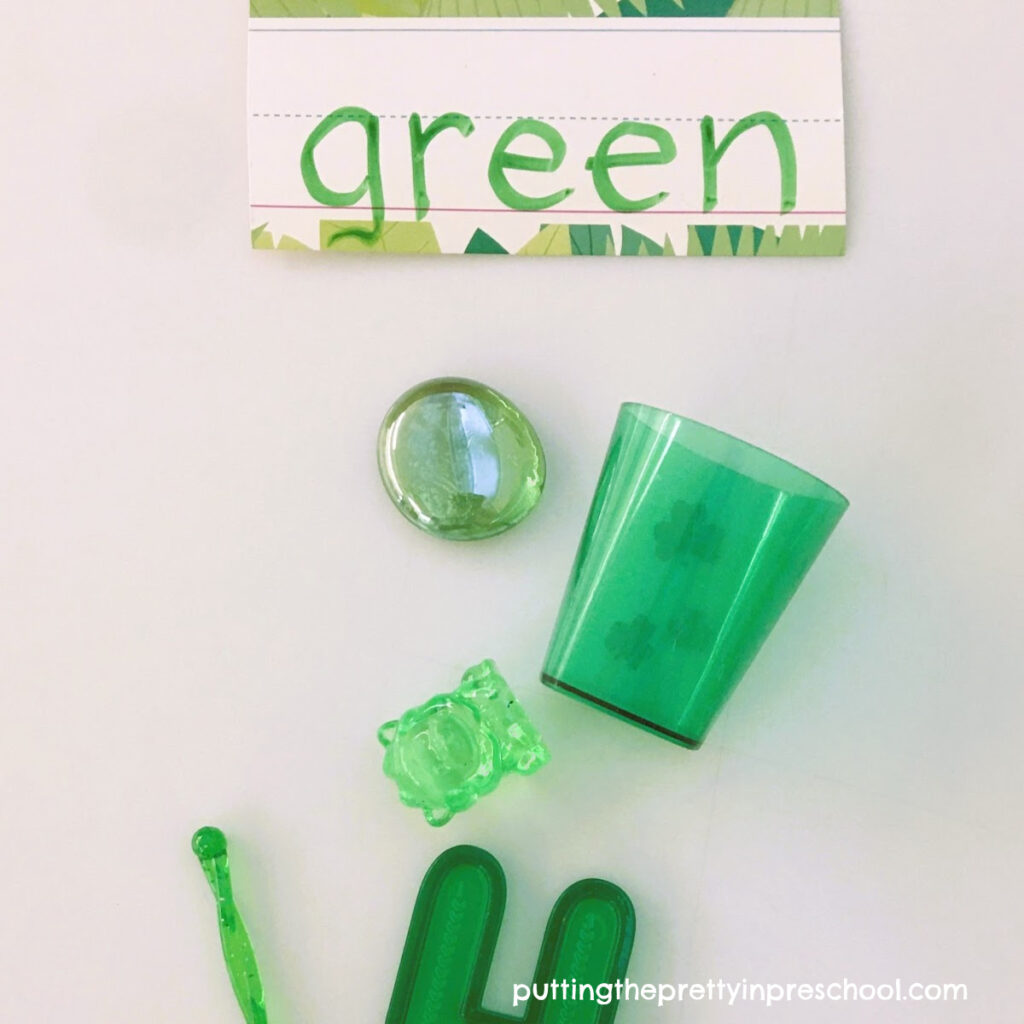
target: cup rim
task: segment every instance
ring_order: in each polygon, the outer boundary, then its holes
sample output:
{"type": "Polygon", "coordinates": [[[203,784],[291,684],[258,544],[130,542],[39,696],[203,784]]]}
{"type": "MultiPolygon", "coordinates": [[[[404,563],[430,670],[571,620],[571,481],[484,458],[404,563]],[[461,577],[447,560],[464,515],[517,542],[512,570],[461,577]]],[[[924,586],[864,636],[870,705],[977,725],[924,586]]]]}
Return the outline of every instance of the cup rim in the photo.
{"type": "Polygon", "coordinates": [[[679,440],[682,444],[702,457],[722,465],[785,494],[829,501],[838,505],[844,510],[850,506],[849,500],[837,489],[816,475],[761,447],[720,429],[662,408],[640,402],[630,401],[621,403],[620,413],[628,411],[643,423],[643,413],[655,413],[668,418],[672,422],[686,425],[699,434],[704,434],[720,445],[724,443],[751,457],[766,468],[766,477],[773,471],[789,476],[793,475],[808,486],[801,488],[784,485],[760,475],[753,475],[747,469],[734,466],[721,458],[692,447],[686,440],[679,440]]]}

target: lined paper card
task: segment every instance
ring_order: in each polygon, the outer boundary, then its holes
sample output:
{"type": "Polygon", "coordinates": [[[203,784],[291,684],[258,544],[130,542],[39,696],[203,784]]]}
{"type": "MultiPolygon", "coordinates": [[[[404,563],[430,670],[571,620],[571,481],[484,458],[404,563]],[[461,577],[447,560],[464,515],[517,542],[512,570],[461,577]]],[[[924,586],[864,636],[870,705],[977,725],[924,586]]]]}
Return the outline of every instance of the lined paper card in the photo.
{"type": "MultiPolygon", "coordinates": [[[[251,231],[255,248],[390,253],[476,253],[542,255],[676,255],[709,256],[841,255],[845,245],[844,137],[840,24],[834,0],[683,0],[657,0],[680,16],[645,16],[627,0],[602,0],[602,7],[578,0],[535,0],[536,12],[574,16],[498,17],[371,16],[272,16],[273,0],[260,0],[249,25],[249,130],[251,231]]],[[[354,14],[365,0],[308,0],[310,13],[354,14]]],[[[416,13],[416,0],[398,1],[394,13],[416,13]]],[[[497,9],[505,0],[481,0],[472,10],[497,9]]],[[[387,2],[368,0],[378,15],[393,10],[387,2]]]]}

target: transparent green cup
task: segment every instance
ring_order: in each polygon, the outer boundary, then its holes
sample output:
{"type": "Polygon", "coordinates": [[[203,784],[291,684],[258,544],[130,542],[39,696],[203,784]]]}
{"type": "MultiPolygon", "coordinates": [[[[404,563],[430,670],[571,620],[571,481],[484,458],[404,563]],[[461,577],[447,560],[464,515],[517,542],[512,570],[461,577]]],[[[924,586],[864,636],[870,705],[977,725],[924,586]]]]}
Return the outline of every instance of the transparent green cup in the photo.
{"type": "Polygon", "coordinates": [[[542,679],[549,686],[686,747],[696,750],[850,503],[835,489],[782,459],[705,425],[644,405],[628,403],[621,407],[545,662],[542,679]]]}

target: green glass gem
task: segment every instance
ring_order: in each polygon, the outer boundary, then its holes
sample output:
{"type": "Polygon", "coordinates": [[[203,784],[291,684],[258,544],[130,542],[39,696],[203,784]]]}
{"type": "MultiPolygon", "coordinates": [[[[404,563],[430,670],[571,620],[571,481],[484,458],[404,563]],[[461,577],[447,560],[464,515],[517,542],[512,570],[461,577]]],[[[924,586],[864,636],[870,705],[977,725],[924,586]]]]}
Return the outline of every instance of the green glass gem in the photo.
{"type": "Polygon", "coordinates": [[[634,907],[624,891],[609,881],[591,878],[578,881],[564,891],[553,908],[545,930],[532,985],[520,981],[514,987],[515,1016],[492,1011],[482,1005],[505,908],[507,883],[499,862],[485,850],[468,845],[451,848],[440,855],[427,872],[416,901],[385,1024],[614,1024],[631,954],[636,926],[634,907]]]}
{"type": "Polygon", "coordinates": [[[479,382],[458,378],[440,378],[421,383],[401,396],[386,414],[378,437],[378,466],[390,499],[408,520],[433,535],[455,540],[476,540],[499,534],[520,522],[537,504],[544,486],[546,467],[542,446],[532,426],[519,409],[504,396],[479,382]]]}
{"type": "Polygon", "coordinates": [[[439,695],[380,727],[377,737],[386,748],[383,772],[397,783],[401,802],[422,809],[429,825],[440,826],[496,788],[504,775],[514,773],[530,775],[549,761],[550,753],[491,659],[466,670],[456,691],[439,695]]]}
{"type": "Polygon", "coordinates": [[[192,840],[192,848],[199,861],[216,900],[220,936],[223,955],[231,983],[243,1015],[247,1024],[267,1024],[262,986],[257,962],[247,933],[234,901],[227,855],[227,842],[222,830],[207,825],[196,832],[192,840]]]}

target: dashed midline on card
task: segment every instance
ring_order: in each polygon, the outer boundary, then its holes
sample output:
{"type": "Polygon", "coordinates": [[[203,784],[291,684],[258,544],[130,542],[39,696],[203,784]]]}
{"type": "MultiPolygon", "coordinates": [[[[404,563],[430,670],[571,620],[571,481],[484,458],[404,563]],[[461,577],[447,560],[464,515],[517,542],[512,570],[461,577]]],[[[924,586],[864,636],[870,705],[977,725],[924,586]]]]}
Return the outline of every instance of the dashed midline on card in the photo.
{"type": "MultiPolygon", "coordinates": [[[[517,120],[526,119],[576,121],[639,121],[675,123],[701,123],[704,117],[681,116],[659,117],[632,115],[514,115],[473,114],[467,116],[475,120],[517,120]]],[[[256,118],[324,118],[327,113],[256,112],[249,115],[256,118]]],[[[842,124],[843,118],[785,118],[786,123],[797,124],[842,124]]],[[[386,113],[375,115],[380,118],[397,119],[406,119],[409,115],[386,113]]],[[[714,122],[734,123],[743,119],[736,117],[713,117],[714,122]]],[[[435,118],[442,115],[423,113],[422,117],[435,118]]]]}

